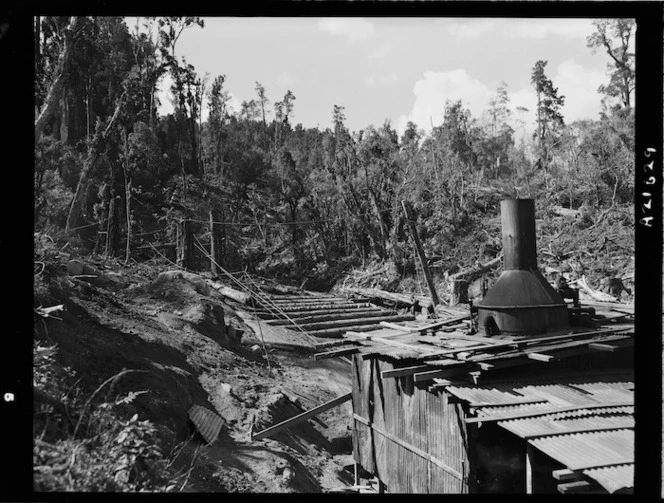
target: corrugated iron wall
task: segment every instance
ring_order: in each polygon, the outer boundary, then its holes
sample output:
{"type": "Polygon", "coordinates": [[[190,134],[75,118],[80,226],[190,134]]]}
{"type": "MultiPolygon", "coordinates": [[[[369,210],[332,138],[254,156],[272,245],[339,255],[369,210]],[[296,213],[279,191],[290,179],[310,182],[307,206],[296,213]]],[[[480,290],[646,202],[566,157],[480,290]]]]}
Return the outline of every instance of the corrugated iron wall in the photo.
{"type": "Polygon", "coordinates": [[[367,471],[374,474],[385,484],[389,493],[468,493],[468,472],[467,437],[459,405],[449,404],[445,392],[430,392],[424,387],[415,387],[412,376],[382,379],[380,372],[394,368],[391,363],[375,358],[364,360],[356,354],[353,358],[353,400],[354,420],[353,441],[354,459],[367,471]]]}

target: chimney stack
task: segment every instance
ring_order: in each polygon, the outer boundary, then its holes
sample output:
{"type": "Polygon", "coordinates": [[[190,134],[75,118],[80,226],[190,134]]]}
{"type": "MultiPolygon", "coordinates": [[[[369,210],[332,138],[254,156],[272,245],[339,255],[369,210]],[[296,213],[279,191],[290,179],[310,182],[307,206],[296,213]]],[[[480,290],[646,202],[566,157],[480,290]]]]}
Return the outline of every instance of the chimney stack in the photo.
{"type": "Polygon", "coordinates": [[[507,334],[512,335],[533,335],[568,327],[568,316],[566,303],[540,273],[537,266],[535,215],[534,199],[510,199],[501,201],[501,216],[503,251],[503,272],[478,305],[478,317],[480,330],[487,335],[507,334]]]}

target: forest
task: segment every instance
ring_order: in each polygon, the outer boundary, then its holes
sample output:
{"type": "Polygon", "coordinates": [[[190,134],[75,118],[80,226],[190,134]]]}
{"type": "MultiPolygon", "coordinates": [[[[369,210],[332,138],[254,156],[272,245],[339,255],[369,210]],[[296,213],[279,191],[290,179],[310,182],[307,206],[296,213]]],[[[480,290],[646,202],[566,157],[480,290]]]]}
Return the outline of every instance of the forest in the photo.
{"type": "Polygon", "coordinates": [[[417,257],[403,207],[410,208],[432,271],[439,277],[494,257],[500,247],[499,200],[515,196],[536,199],[539,245],[557,266],[568,257],[592,263],[586,272],[598,276],[613,274],[607,261],[595,262],[597,252],[622,254],[626,266],[633,249],[632,214],[634,183],[634,20],[595,20],[595,31],[587,36],[588,51],[608,54],[607,82],[598,89],[603,105],[597,119],[567,123],[563,113],[565,98],[547,75],[547,60],[533,61],[531,83],[537,95],[536,110],[512,109],[506,83],[499,86],[481,117],[474,117],[461,101],[446,101],[443,123],[427,134],[411,121],[400,136],[389,121],[354,132],[346,128],[344,104],[334,104],[326,129],[306,128],[291,121],[297,101],[293,91],[275,97],[257,80],[254,98],[233,112],[225,75],[202,75],[175,50],[184,30],[205,30],[204,19],[193,17],[140,18],[138,25],[129,27],[121,17],[35,17],[34,24],[35,98],[34,216],[35,239],[45,236],[77,255],[98,254],[127,262],[169,261],[192,271],[248,271],[311,289],[328,289],[348,271],[388,264],[394,286],[407,277],[419,277],[417,257]],[[158,85],[167,75],[172,79],[173,114],[159,115],[158,85]],[[517,114],[537,121],[533,137],[520,137],[510,125],[517,114]]]}

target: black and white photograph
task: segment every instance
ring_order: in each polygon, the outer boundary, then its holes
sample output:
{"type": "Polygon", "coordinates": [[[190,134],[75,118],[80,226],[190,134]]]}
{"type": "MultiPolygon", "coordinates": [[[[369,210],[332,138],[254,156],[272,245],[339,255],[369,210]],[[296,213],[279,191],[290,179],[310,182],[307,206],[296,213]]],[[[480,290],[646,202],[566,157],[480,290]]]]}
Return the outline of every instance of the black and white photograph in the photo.
{"type": "Polygon", "coordinates": [[[653,108],[644,103],[662,84],[662,6],[649,1],[633,12],[627,6],[540,13],[527,1],[526,15],[497,1],[446,11],[442,1],[398,9],[310,9],[193,16],[46,15],[50,9],[30,15],[33,47],[24,48],[34,82],[33,201],[33,320],[27,401],[16,389],[3,388],[5,402],[28,401],[31,498],[74,493],[420,494],[508,495],[529,494],[639,495],[661,495],[662,117],[652,130],[643,125],[662,110],[662,96],[653,108]],[[659,32],[644,20],[643,9],[659,17],[659,32]],[[654,60],[645,54],[648,43],[657,45],[654,60]]]}

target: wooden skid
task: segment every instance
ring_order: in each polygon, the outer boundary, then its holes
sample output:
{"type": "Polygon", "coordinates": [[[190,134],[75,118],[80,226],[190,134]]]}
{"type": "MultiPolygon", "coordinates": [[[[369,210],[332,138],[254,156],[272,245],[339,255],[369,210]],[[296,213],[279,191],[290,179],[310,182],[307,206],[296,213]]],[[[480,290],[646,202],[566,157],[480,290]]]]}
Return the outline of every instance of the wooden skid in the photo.
{"type": "MultiPolygon", "coordinates": [[[[332,321],[376,317],[381,316],[388,317],[394,315],[394,313],[377,309],[369,309],[365,310],[354,310],[349,312],[348,310],[340,310],[336,313],[332,313],[322,310],[318,311],[314,311],[304,316],[300,315],[300,313],[296,316],[288,316],[298,323],[312,323],[332,321]]],[[[268,324],[275,326],[287,325],[293,323],[289,319],[275,319],[273,320],[268,320],[268,324]]]]}
{"type": "Polygon", "coordinates": [[[300,328],[307,331],[312,331],[335,328],[338,328],[367,325],[374,325],[379,324],[381,320],[387,320],[400,321],[411,320],[414,318],[410,315],[398,315],[394,316],[383,316],[367,318],[358,318],[343,320],[325,322],[315,323],[296,323],[300,328]]]}
{"type": "Polygon", "coordinates": [[[270,312],[264,311],[254,313],[265,320],[285,320],[287,323],[289,318],[295,319],[300,318],[305,318],[313,316],[317,316],[323,314],[327,315],[347,313],[380,312],[385,312],[380,308],[371,305],[371,307],[359,308],[343,308],[321,309],[314,309],[305,311],[287,312],[278,312],[274,311],[270,312]]]}

